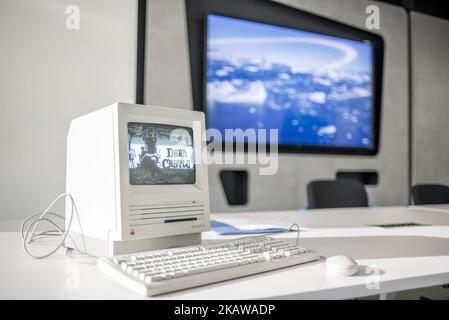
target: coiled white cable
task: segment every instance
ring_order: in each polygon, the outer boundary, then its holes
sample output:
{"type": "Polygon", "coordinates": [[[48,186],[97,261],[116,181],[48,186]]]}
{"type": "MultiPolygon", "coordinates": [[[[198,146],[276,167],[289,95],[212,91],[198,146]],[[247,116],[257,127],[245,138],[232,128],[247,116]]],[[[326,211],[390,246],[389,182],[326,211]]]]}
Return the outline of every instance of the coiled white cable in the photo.
{"type": "Polygon", "coordinates": [[[21,227],[21,235],[23,242],[23,248],[26,254],[35,259],[42,259],[50,256],[60,249],[62,247],[66,249],[66,256],[73,260],[73,253],[73,249],[67,249],[65,245],[65,241],[69,235],[70,230],[75,213],[79,219],[77,208],[74,199],[70,193],[62,193],[49,205],[45,211],[30,216],[23,221],[21,227]],[[53,250],[45,254],[39,255],[33,254],[29,249],[29,245],[33,242],[41,238],[49,236],[60,236],[62,237],[60,241],[53,250]],[[61,198],[69,198],[71,207],[69,219],[66,230],[64,230],[58,226],[55,222],[47,217],[48,216],[56,217],[62,220],[66,220],[63,216],[50,211],[61,198]],[[54,226],[55,229],[37,232],[38,225],[43,221],[47,222],[54,226]],[[28,226],[25,231],[26,224],[33,219],[35,219],[28,226]]]}

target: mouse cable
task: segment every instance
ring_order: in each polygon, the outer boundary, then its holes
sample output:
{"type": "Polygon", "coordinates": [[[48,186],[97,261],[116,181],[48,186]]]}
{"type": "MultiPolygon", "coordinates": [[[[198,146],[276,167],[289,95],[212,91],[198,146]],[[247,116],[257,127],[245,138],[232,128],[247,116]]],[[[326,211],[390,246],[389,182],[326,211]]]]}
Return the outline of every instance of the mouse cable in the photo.
{"type": "MultiPolygon", "coordinates": [[[[299,247],[300,235],[300,228],[298,223],[293,223],[288,229],[281,231],[266,233],[262,233],[262,235],[266,237],[272,235],[274,236],[287,233],[294,231],[296,231],[296,246],[299,247]],[[296,230],[294,229],[295,227],[296,229],[296,230]]],[[[228,240],[231,241],[244,239],[251,238],[256,238],[261,236],[259,234],[255,236],[244,236],[234,239],[228,240]]]]}

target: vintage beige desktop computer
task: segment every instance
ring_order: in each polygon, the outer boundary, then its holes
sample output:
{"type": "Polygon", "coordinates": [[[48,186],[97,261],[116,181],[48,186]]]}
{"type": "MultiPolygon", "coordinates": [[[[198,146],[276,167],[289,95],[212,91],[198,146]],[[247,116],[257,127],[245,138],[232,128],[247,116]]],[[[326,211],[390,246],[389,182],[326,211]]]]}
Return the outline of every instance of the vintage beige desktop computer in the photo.
{"type": "MultiPolygon", "coordinates": [[[[107,257],[134,252],[197,244],[201,244],[201,231],[210,230],[208,180],[207,165],[201,161],[201,150],[206,146],[201,136],[205,129],[203,113],[178,109],[117,103],[74,119],[71,123],[67,140],[67,157],[66,190],[72,196],[77,207],[78,217],[74,217],[66,244],[96,256],[107,257]]],[[[66,231],[68,228],[69,219],[66,219],[66,231]]],[[[70,207],[70,203],[66,203],[67,211],[70,207]]]]}

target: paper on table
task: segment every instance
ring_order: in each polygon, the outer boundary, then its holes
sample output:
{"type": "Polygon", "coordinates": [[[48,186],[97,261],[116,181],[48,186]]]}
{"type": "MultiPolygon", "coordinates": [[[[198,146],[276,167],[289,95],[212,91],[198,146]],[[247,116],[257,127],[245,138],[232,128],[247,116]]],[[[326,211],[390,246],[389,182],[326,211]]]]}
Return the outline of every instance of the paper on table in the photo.
{"type": "Polygon", "coordinates": [[[212,231],[220,235],[226,235],[249,234],[255,234],[272,233],[286,232],[288,229],[283,228],[278,228],[265,225],[252,225],[252,227],[247,226],[243,227],[237,227],[218,221],[212,220],[211,225],[212,231]]]}
{"type": "Polygon", "coordinates": [[[215,220],[211,221],[212,231],[220,235],[247,234],[252,234],[273,233],[284,232],[289,229],[290,225],[281,225],[277,222],[273,222],[269,220],[256,222],[252,219],[246,218],[238,218],[232,217],[232,214],[230,214],[229,218],[220,217],[219,221],[215,220]]]}

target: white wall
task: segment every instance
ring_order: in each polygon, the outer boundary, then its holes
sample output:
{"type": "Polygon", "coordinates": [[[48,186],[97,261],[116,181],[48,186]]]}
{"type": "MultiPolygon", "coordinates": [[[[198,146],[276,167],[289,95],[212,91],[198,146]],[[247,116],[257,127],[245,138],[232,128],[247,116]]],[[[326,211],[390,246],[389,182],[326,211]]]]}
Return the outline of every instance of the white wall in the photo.
{"type": "Polygon", "coordinates": [[[449,62],[449,21],[414,12],[411,17],[412,43],[412,68],[413,72],[412,81],[413,138],[413,160],[413,174],[412,179],[413,183],[441,183],[449,185],[449,62]]]}
{"type": "MultiPolygon", "coordinates": [[[[258,166],[226,166],[228,167],[243,167],[250,170],[250,190],[248,206],[231,208],[227,206],[224,194],[217,174],[225,166],[211,165],[209,170],[211,205],[213,211],[276,209],[285,209],[298,208],[306,205],[306,185],[310,180],[322,178],[334,178],[338,169],[373,169],[379,171],[379,186],[368,188],[370,203],[380,205],[406,204],[408,200],[408,140],[407,33],[407,15],[401,8],[382,3],[359,0],[283,0],[279,2],[318,14],[361,28],[365,26],[365,8],[369,4],[379,5],[381,14],[381,28],[378,32],[385,39],[385,51],[381,146],[379,154],[375,157],[323,156],[305,155],[284,155],[280,156],[279,173],[273,176],[258,176],[258,166]]],[[[145,103],[185,108],[192,107],[190,73],[188,61],[188,46],[184,0],[149,0],[149,19],[147,43],[149,43],[147,61],[145,103]]]]}
{"type": "Polygon", "coordinates": [[[0,5],[0,126],[1,151],[0,166],[0,219],[20,219],[30,214],[44,209],[50,201],[65,190],[65,156],[66,136],[70,119],[118,100],[129,102],[135,101],[137,9],[137,0],[42,0],[38,1],[20,0],[1,0],[0,5]],[[65,7],[70,4],[78,5],[81,15],[80,30],[72,31],[65,28],[65,7]]]}

